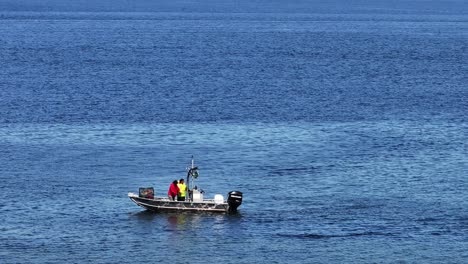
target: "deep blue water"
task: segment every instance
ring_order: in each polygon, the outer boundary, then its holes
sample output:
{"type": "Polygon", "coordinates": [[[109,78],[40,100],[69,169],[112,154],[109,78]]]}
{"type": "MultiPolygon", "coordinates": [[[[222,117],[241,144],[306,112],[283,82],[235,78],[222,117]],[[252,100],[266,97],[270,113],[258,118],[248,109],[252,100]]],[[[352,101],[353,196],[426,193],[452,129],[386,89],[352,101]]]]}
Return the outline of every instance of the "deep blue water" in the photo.
{"type": "Polygon", "coordinates": [[[0,263],[108,263],[113,262],[194,263],[467,263],[468,259],[468,4],[463,1],[287,1],[98,1],[63,1],[3,0],[0,5],[0,263]],[[236,190],[244,192],[244,202],[237,215],[197,214],[154,214],[143,211],[126,197],[144,186],[154,186],[157,194],[164,196],[171,181],[183,176],[193,154],[200,169],[199,185],[208,197],[236,190]]]}

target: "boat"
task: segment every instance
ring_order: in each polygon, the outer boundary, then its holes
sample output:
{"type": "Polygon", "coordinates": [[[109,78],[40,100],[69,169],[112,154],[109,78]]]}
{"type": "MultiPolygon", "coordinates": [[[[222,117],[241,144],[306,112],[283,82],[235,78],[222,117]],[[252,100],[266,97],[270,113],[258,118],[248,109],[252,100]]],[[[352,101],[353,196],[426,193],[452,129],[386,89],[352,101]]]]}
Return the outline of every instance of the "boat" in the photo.
{"type": "Polygon", "coordinates": [[[131,192],[128,193],[128,197],[137,205],[147,210],[155,212],[167,211],[180,212],[208,212],[231,213],[237,212],[238,207],[242,204],[243,194],[239,191],[232,191],[227,194],[227,199],[225,200],[223,195],[219,194],[215,194],[213,199],[204,199],[204,191],[197,187],[194,182],[199,177],[198,167],[195,166],[193,156],[192,158],[191,165],[187,169],[187,178],[186,182],[188,189],[185,201],[175,201],[167,197],[154,196],[154,187],[147,187],[139,188],[138,194],[131,192]]]}

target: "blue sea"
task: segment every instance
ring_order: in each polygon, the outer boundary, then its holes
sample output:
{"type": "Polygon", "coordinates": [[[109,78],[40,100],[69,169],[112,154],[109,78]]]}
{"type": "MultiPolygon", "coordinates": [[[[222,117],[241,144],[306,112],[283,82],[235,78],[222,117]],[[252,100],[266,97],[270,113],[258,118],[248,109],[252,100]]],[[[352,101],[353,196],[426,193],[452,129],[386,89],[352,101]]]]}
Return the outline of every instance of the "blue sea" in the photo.
{"type": "Polygon", "coordinates": [[[235,0],[114,1],[0,0],[0,263],[414,263],[468,263],[468,2],[459,0],[410,1],[316,0],[235,0]],[[126,193],[153,186],[157,195],[165,196],[172,180],[185,177],[192,155],[201,172],[197,184],[209,198],[235,190],[243,192],[245,198],[237,214],[183,214],[147,212],[130,201],[126,193]]]}

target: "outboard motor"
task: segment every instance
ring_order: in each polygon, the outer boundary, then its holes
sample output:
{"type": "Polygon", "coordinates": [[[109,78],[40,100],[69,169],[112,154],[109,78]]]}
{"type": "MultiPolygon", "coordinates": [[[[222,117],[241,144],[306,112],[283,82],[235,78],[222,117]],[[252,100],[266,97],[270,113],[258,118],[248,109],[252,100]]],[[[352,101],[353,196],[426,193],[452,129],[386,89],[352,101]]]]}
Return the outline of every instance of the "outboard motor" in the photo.
{"type": "Polygon", "coordinates": [[[238,207],[241,205],[242,201],[242,192],[236,191],[232,191],[228,193],[228,197],[227,201],[229,206],[229,211],[232,212],[236,212],[238,207]]]}

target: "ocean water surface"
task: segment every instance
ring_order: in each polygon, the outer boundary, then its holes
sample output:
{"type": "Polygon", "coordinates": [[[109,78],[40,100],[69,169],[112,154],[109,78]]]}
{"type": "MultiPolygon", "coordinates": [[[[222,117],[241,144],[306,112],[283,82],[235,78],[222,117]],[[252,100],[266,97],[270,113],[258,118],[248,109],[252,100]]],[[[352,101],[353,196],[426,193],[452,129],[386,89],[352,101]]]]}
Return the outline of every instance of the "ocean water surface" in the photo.
{"type": "Polygon", "coordinates": [[[226,1],[168,1],[102,2],[76,1],[64,6],[60,1],[3,1],[0,5],[0,217],[0,263],[108,263],[112,262],[201,263],[462,263],[468,262],[468,5],[462,1],[394,1],[376,1],[371,4],[360,1],[236,1],[235,5],[226,1]],[[151,185],[158,195],[165,195],[172,180],[184,177],[192,155],[200,169],[198,184],[208,197],[237,190],[245,194],[238,215],[150,213],[132,203],[126,194],[151,185]]]}

